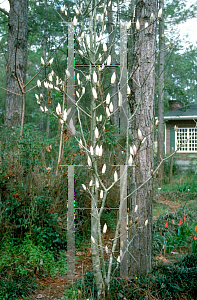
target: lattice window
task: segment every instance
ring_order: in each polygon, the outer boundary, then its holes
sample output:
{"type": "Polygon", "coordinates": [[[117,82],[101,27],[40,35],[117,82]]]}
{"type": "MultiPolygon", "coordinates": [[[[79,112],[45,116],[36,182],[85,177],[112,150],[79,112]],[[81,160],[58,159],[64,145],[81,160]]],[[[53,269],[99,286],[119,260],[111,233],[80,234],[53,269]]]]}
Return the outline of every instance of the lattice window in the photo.
{"type": "Polygon", "coordinates": [[[195,128],[178,128],[176,134],[176,138],[175,149],[180,149],[177,151],[182,152],[197,152],[197,128],[193,127],[195,128]]]}

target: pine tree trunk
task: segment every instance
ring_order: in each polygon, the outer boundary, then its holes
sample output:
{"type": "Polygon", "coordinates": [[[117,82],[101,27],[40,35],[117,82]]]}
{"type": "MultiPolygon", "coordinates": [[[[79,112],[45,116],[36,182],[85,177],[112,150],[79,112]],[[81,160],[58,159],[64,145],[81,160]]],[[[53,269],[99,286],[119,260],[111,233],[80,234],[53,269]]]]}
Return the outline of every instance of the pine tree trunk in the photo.
{"type": "Polygon", "coordinates": [[[27,51],[28,24],[28,0],[10,0],[10,4],[8,38],[8,44],[7,67],[7,75],[6,88],[7,90],[15,93],[6,92],[5,108],[5,126],[10,129],[14,126],[22,125],[23,98],[22,100],[22,87],[25,82],[27,51]]]}
{"type": "MultiPolygon", "coordinates": [[[[165,54],[164,50],[165,46],[164,27],[164,0],[160,0],[159,3],[159,8],[162,8],[162,16],[159,22],[159,60],[158,75],[159,79],[158,83],[159,83],[158,104],[158,118],[159,122],[158,126],[157,143],[157,162],[160,163],[164,157],[164,72],[165,54]]],[[[164,164],[162,164],[158,172],[158,184],[160,185],[164,183],[164,164]]]]}
{"type": "MultiPolygon", "coordinates": [[[[150,17],[152,12],[156,17],[156,0],[136,0],[136,6],[135,21],[139,20],[141,26],[140,31],[135,34],[133,64],[132,72],[134,72],[132,77],[129,82],[131,89],[131,94],[129,100],[130,109],[132,115],[139,104],[137,111],[134,117],[131,126],[133,145],[140,149],[135,157],[133,167],[130,168],[131,172],[130,181],[130,193],[144,183],[151,175],[151,169],[153,169],[154,155],[153,144],[154,146],[154,98],[155,76],[155,22],[150,25],[150,17]],[[146,137],[143,147],[138,137],[138,129],[142,132],[143,138],[146,137]],[[144,29],[145,22],[148,22],[150,26],[144,29]]],[[[140,189],[129,198],[129,213],[133,223],[129,232],[129,250],[130,254],[129,261],[129,276],[132,277],[140,273],[146,273],[151,270],[152,252],[152,210],[153,188],[153,180],[151,179],[140,189]],[[136,204],[138,207],[137,213],[134,212],[136,204]],[[146,220],[148,220],[147,226],[144,225],[146,220]]]]}

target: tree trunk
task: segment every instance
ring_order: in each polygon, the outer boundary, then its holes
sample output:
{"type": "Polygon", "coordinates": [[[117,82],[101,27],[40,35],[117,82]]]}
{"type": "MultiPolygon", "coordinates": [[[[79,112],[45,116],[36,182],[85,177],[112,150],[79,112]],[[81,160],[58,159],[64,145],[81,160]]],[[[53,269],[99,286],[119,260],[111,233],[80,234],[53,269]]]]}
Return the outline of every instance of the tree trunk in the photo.
{"type": "MultiPolygon", "coordinates": [[[[164,27],[164,0],[160,0],[159,3],[159,8],[162,8],[162,16],[159,22],[159,57],[158,78],[159,78],[158,82],[159,86],[158,101],[158,118],[159,122],[158,126],[157,143],[157,161],[159,164],[164,157],[164,70],[165,54],[164,50],[165,46],[164,27]]],[[[164,183],[164,165],[163,163],[158,171],[158,184],[160,185],[164,183]]]]}
{"type": "Polygon", "coordinates": [[[22,112],[24,108],[24,104],[22,94],[22,90],[25,83],[27,53],[28,22],[28,0],[9,0],[10,4],[8,36],[8,44],[7,67],[7,74],[6,89],[10,92],[6,92],[5,109],[5,126],[10,129],[14,126],[22,125],[22,112]]]}
{"type": "MultiPolygon", "coordinates": [[[[151,175],[151,169],[153,169],[154,157],[154,98],[155,76],[155,21],[150,25],[150,17],[153,12],[155,20],[156,6],[156,0],[136,0],[136,11],[135,15],[136,21],[139,20],[141,26],[140,31],[135,34],[134,45],[133,67],[132,69],[133,75],[129,82],[131,89],[129,101],[130,108],[132,116],[137,107],[137,112],[134,117],[131,126],[133,144],[139,150],[134,158],[134,164],[131,168],[130,185],[130,193],[143,184],[151,175]],[[146,137],[146,140],[143,145],[138,136],[138,129],[142,131],[143,138],[146,137]],[[149,27],[145,29],[145,22],[149,22],[149,27]]],[[[152,210],[153,188],[153,180],[151,179],[141,188],[134,193],[129,199],[129,213],[133,223],[129,232],[129,250],[130,254],[129,263],[129,276],[132,277],[140,273],[146,273],[151,270],[152,252],[152,210]],[[138,205],[137,213],[134,212],[136,205],[138,205]],[[148,220],[147,226],[144,225],[146,220],[148,220]]]]}

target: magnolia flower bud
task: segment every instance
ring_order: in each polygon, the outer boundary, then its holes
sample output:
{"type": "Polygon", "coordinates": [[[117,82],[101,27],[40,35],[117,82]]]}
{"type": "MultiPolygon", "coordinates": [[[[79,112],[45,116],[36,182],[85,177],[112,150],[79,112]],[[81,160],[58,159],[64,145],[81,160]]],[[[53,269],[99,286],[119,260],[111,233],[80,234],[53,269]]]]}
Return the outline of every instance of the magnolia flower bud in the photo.
{"type": "Polygon", "coordinates": [[[58,87],[59,83],[59,78],[60,77],[56,76],[56,84],[58,87]]]}
{"type": "Polygon", "coordinates": [[[100,198],[103,199],[103,190],[101,190],[100,193],[100,198]]]}
{"type": "Polygon", "coordinates": [[[36,100],[39,100],[39,96],[36,94],[35,93],[36,100]]]}
{"type": "Polygon", "coordinates": [[[41,65],[44,66],[45,65],[44,60],[41,56],[41,65]]]}
{"type": "Polygon", "coordinates": [[[92,163],[90,157],[88,155],[88,166],[91,167],[92,165],[92,163]]]}
{"type": "Polygon", "coordinates": [[[104,164],[102,168],[102,174],[104,174],[106,170],[106,164],[104,164]]]}
{"type": "Polygon", "coordinates": [[[118,175],[116,171],[114,173],[114,181],[116,182],[118,179],[118,175]]]}
{"type": "Polygon", "coordinates": [[[129,30],[131,26],[131,19],[127,24],[127,30],[129,30]]]}
{"type": "Polygon", "coordinates": [[[43,100],[43,96],[44,95],[40,94],[40,99],[43,100]]]}
{"type": "Polygon", "coordinates": [[[142,139],[142,134],[139,128],[138,131],[138,137],[141,141],[142,139]]]}
{"type": "Polygon", "coordinates": [[[79,14],[79,10],[76,8],[75,7],[75,11],[77,15],[79,14]]]}
{"type": "Polygon", "coordinates": [[[145,136],[141,143],[143,145],[146,139],[146,138],[145,136]]]}
{"type": "Polygon", "coordinates": [[[99,146],[97,145],[96,148],[95,153],[98,157],[99,155],[99,146]]]}
{"type": "Polygon", "coordinates": [[[77,20],[76,16],[74,16],[73,21],[73,25],[76,26],[77,26],[77,20]]]}
{"type": "Polygon", "coordinates": [[[155,123],[156,127],[159,123],[159,120],[157,118],[155,123]]]}
{"type": "Polygon", "coordinates": [[[43,113],[44,111],[44,109],[41,105],[40,108],[43,113]]]}
{"type": "Polygon", "coordinates": [[[140,23],[138,19],[137,18],[136,27],[137,31],[141,30],[140,29],[140,23]]]}
{"type": "Polygon", "coordinates": [[[44,110],[45,114],[48,110],[48,109],[45,105],[44,110]]]}
{"type": "Polygon", "coordinates": [[[135,208],[135,213],[137,213],[138,207],[138,205],[136,205],[135,208]]]}
{"type": "Polygon", "coordinates": [[[110,94],[108,92],[106,99],[106,104],[109,104],[110,102],[110,94]]]}
{"type": "Polygon", "coordinates": [[[44,87],[48,89],[48,84],[49,86],[48,82],[44,82],[44,87]]]}
{"type": "Polygon", "coordinates": [[[105,42],[103,45],[103,51],[106,52],[107,52],[107,46],[105,42]]]}
{"type": "Polygon", "coordinates": [[[94,181],[90,180],[89,185],[91,188],[93,186],[93,182],[94,181]]]}
{"type": "Polygon", "coordinates": [[[65,10],[65,5],[64,5],[60,7],[60,11],[63,13],[65,10]]]}
{"type": "Polygon", "coordinates": [[[51,81],[52,83],[53,79],[51,74],[50,73],[48,76],[49,81],[51,81]]]}
{"type": "Polygon", "coordinates": [[[150,18],[150,23],[153,23],[154,19],[154,14],[152,12],[150,18]]]}
{"type": "Polygon", "coordinates": [[[132,166],[133,161],[132,156],[131,154],[128,161],[128,165],[131,166],[132,166]]]}
{"type": "Polygon", "coordinates": [[[79,54],[82,56],[83,56],[83,52],[80,50],[78,50],[79,54]]]}
{"type": "Polygon", "coordinates": [[[82,95],[86,94],[85,93],[85,87],[82,87],[82,95]]]}
{"type": "Polygon", "coordinates": [[[94,240],[93,236],[91,236],[91,240],[94,245],[95,243],[95,238],[94,240]]]}
{"type": "Polygon", "coordinates": [[[127,94],[128,96],[131,92],[129,85],[128,87],[127,85],[127,94]]]}
{"type": "Polygon", "coordinates": [[[162,8],[160,8],[158,14],[158,15],[159,20],[162,16],[162,8]]]}
{"type": "Polygon", "coordinates": [[[86,187],[83,183],[82,186],[85,191],[86,189],[86,187]]]}
{"type": "Polygon", "coordinates": [[[105,222],[103,229],[103,233],[105,234],[107,230],[107,224],[105,222]]]}
{"type": "Polygon", "coordinates": [[[78,98],[80,97],[79,93],[80,92],[76,91],[76,94],[78,98]]]}
{"type": "Polygon", "coordinates": [[[116,73],[114,72],[111,77],[111,84],[114,84],[116,79],[116,73]]]}
{"type": "Polygon", "coordinates": [[[49,60],[48,64],[49,66],[53,63],[53,59],[55,58],[53,58],[49,60]]]}
{"type": "Polygon", "coordinates": [[[104,18],[103,14],[101,14],[100,18],[100,22],[103,22],[104,18]]]}
{"type": "Polygon", "coordinates": [[[86,76],[86,81],[89,81],[91,78],[90,74],[86,76]]]}
{"type": "Polygon", "coordinates": [[[93,73],[93,80],[96,85],[97,82],[97,75],[95,71],[93,73]]]}
{"type": "Polygon", "coordinates": [[[83,33],[85,32],[82,32],[81,37],[81,39],[84,39],[85,34],[83,33]]]}
{"type": "Polygon", "coordinates": [[[174,129],[176,132],[178,128],[175,124],[174,129]]]}
{"type": "Polygon", "coordinates": [[[102,60],[102,56],[100,52],[99,54],[99,62],[103,61],[102,60]]]}
{"type": "Polygon", "coordinates": [[[48,85],[50,89],[53,89],[53,84],[52,83],[48,83],[50,84],[48,85]]]}
{"type": "Polygon", "coordinates": [[[103,28],[103,31],[107,30],[106,29],[106,23],[103,28]]]}
{"type": "Polygon", "coordinates": [[[107,117],[110,117],[110,112],[108,107],[106,107],[106,113],[107,117]]]}
{"type": "Polygon", "coordinates": [[[79,144],[79,148],[82,149],[83,149],[82,142],[82,140],[80,138],[79,144]]]}
{"type": "Polygon", "coordinates": [[[109,110],[112,114],[113,110],[113,106],[112,101],[109,106],[109,110]]]}
{"type": "Polygon", "coordinates": [[[67,115],[66,108],[63,113],[63,120],[65,123],[67,119],[67,115]]]}
{"type": "Polygon", "coordinates": [[[56,108],[56,112],[58,116],[59,115],[61,114],[61,107],[59,103],[58,104],[56,108]]]}
{"type": "Polygon", "coordinates": [[[148,222],[148,218],[145,222],[145,226],[147,226],[148,222]]]}
{"type": "Polygon", "coordinates": [[[91,145],[90,147],[90,152],[93,157],[94,154],[93,147],[91,145]]]}
{"type": "Polygon", "coordinates": [[[136,155],[137,153],[137,149],[135,145],[133,147],[133,154],[136,155]]]}
{"type": "Polygon", "coordinates": [[[145,28],[147,28],[149,26],[147,21],[146,23],[145,21],[145,28]]]}
{"type": "Polygon", "coordinates": [[[97,99],[97,93],[94,87],[93,86],[92,91],[94,99],[97,99]]]}
{"type": "Polygon", "coordinates": [[[70,72],[66,69],[65,71],[68,78],[70,77],[70,72]]]}
{"type": "Polygon", "coordinates": [[[99,153],[98,156],[101,157],[102,155],[103,149],[102,148],[102,144],[99,149],[99,153]]]}
{"type": "Polygon", "coordinates": [[[111,0],[110,0],[108,4],[108,7],[112,6],[111,5],[111,0]]]}
{"type": "Polygon", "coordinates": [[[99,136],[98,128],[96,126],[95,131],[95,138],[97,139],[99,136]]]}
{"type": "Polygon", "coordinates": [[[107,59],[107,65],[108,67],[111,63],[111,55],[109,55],[107,59]]]}
{"type": "Polygon", "coordinates": [[[99,120],[101,123],[102,119],[102,115],[101,114],[99,120]]]}
{"type": "Polygon", "coordinates": [[[118,256],[117,261],[119,264],[120,262],[120,256],[118,256]]]}

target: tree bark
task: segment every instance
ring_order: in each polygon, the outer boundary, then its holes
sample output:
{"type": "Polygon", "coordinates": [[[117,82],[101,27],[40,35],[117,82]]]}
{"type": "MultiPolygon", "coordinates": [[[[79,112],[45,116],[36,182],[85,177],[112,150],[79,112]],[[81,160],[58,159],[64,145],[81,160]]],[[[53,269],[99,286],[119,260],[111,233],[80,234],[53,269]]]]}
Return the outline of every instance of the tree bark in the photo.
{"type": "MultiPolygon", "coordinates": [[[[137,153],[134,157],[134,163],[131,169],[129,190],[129,194],[144,183],[151,175],[151,169],[153,169],[154,157],[154,98],[155,76],[155,27],[156,29],[155,21],[150,25],[150,17],[152,12],[156,17],[156,0],[137,0],[136,4],[135,21],[139,20],[141,26],[140,31],[136,32],[134,42],[134,51],[132,69],[132,75],[129,81],[131,92],[129,99],[130,110],[132,116],[134,114],[133,121],[131,125],[132,138],[133,142],[138,149],[137,153]],[[146,140],[143,145],[138,136],[138,129],[142,131],[143,138],[146,137],[146,140]],[[145,29],[145,22],[149,22],[149,27],[145,29]],[[137,113],[134,113],[137,108],[137,113]]],[[[152,210],[153,188],[153,180],[151,179],[140,189],[135,192],[129,199],[129,217],[133,223],[129,232],[129,251],[130,255],[129,262],[129,276],[132,277],[142,273],[146,273],[151,270],[152,260],[152,210]],[[135,211],[136,204],[138,207],[137,214],[135,211]],[[146,220],[148,220],[147,226],[144,225],[146,220]]]]}
{"type": "MultiPolygon", "coordinates": [[[[160,0],[159,3],[159,8],[162,8],[162,16],[160,20],[159,21],[159,59],[158,64],[159,62],[158,71],[158,78],[159,78],[158,82],[159,86],[158,101],[158,118],[159,122],[158,126],[157,143],[157,163],[159,164],[162,160],[164,157],[164,72],[165,54],[164,50],[165,46],[164,27],[164,0],[160,0]]],[[[163,163],[158,171],[158,184],[160,185],[164,183],[164,165],[163,163]]]]}
{"type": "Polygon", "coordinates": [[[8,43],[7,66],[7,73],[6,88],[8,91],[6,92],[5,109],[5,126],[10,129],[14,126],[14,127],[22,124],[22,113],[24,104],[22,94],[23,87],[25,83],[27,52],[28,25],[28,0],[9,0],[10,4],[8,36],[8,43]]]}

